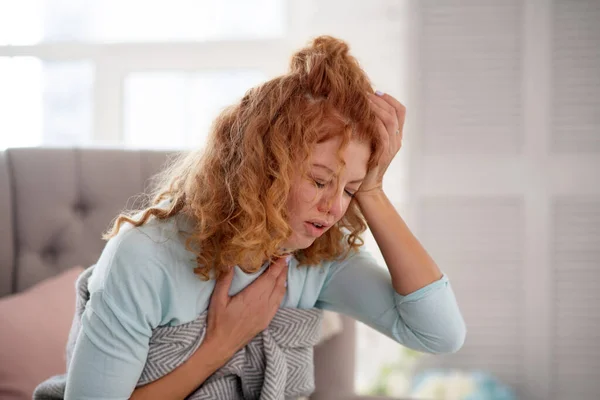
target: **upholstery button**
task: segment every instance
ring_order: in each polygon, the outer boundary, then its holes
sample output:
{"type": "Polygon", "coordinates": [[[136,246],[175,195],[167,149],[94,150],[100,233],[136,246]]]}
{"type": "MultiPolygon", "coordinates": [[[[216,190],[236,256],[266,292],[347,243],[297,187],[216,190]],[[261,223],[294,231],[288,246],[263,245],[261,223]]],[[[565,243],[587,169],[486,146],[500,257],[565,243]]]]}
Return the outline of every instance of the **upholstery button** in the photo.
{"type": "Polygon", "coordinates": [[[89,212],[90,208],[88,204],[82,201],[78,201],[78,202],[74,204],[72,208],[73,212],[81,218],[85,217],[89,212]]]}
{"type": "Polygon", "coordinates": [[[41,253],[41,256],[44,261],[51,263],[55,263],[57,259],[58,255],[58,250],[56,247],[52,246],[48,246],[48,247],[44,249],[41,253]]]}

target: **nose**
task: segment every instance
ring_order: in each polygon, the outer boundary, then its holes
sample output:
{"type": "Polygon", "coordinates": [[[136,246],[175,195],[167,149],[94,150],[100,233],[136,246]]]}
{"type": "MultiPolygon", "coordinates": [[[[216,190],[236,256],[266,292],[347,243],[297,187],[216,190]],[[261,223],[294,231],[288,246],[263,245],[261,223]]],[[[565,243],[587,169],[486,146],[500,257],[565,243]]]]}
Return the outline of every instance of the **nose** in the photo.
{"type": "Polygon", "coordinates": [[[336,221],[340,219],[344,212],[344,206],[343,189],[335,191],[335,189],[331,189],[330,191],[324,192],[319,201],[317,205],[318,211],[324,213],[330,213],[334,217],[336,221]]]}

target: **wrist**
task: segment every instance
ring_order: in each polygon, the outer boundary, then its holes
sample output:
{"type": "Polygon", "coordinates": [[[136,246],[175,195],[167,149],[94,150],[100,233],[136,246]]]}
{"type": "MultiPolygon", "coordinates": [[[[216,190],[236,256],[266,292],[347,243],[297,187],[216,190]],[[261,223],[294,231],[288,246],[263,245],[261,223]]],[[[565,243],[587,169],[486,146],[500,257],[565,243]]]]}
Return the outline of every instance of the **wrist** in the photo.
{"type": "Polygon", "coordinates": [[[199,347],[193,355],[193,356],[197,362],[207,365],[215,369],[217,369],[224,365],[232,358],[236,351],[228,346],[226,346],[217,340],[206,339],[201,343],[199,347]]]}
{"type": "Polygon", "coordinates": [[[371,201],[380,201],[386,198],[386,194],[381,187],[377,187],[369,190],[363,191],[358,191],[355,195],[356,199],[361,206],[365,203],[371,201]]]}

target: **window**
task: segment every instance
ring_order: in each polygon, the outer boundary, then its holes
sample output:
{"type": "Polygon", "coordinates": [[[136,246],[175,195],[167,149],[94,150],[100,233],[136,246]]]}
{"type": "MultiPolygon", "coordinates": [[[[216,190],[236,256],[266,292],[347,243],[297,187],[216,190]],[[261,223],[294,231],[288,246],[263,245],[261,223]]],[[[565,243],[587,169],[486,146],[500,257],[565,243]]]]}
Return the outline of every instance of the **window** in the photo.
{"type": "Polygon", "coordinates": [[[140,0],[23,0],[0,2],[0,45],[30,45],[45,42],[84,42],[107,43],[181,41],[227,40],[235,39],[261,39],[282,37],[284,33],[283,2],[279,0],[175,0],[151,2],[140,0]]]}
{"type": "Polygon", "coordinates": [[[224,70],[211,72],[189,73],[176,71],[168,72],[136,72],[126,78],[124,92],[124,114],[125,118],[124,133],[124,143],[128,146],[166,148],[199,147],[204,143],[212,122],[221,110],[243,96],[246,90],[266,80],[266,76],[259,71],[239,70],[224,70]]]}
{"type": "Polygon", "coordinates": [[[91,137],[92,121],[92,88],[94,76],[94,68],[91,63],[84,61],[46,61],[33,57],[0,57],[0,108],[9,112],[0,113],[0,131],[5,133],[0,144],[0,148],[15,146],[34,146],[43,144],[62,145],[86,143],[91,137]]]}
{"type": "Polygon", "coordinates": [[[158,148],[181,148],[202,143],[212,120],[223,107],[241,97],[245,91],[273,74],[273,65],[286,59],[278,49],[286,31],[283,0],[203,0],[173,0],[147,3],[139,0],[25,0],[18,2],[0,2],[0,102],[8,112],[0,114],[0,127],[4,133],[0,147],[49,145],[56,146],[84,145],[135,146],[158,148]]]}

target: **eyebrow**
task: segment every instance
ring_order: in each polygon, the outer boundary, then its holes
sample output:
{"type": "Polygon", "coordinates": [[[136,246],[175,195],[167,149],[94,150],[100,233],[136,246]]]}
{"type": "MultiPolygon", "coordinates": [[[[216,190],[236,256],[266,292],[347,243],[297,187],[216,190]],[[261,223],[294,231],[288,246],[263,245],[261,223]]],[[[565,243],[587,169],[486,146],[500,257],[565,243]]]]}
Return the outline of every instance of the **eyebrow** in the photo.
{"type": "MultiPolygon", "coordinates": [[[[312,165],[314,166],[322,168],[328,170],[331,174],[335,174],[335,172],[329,167],[325,165],[316,163],[312,165]]],[[[361,183],[364,179],[364,178],[360,179],[354,180],[348,183],[352,184],[357,183],[361,183]]]]}

